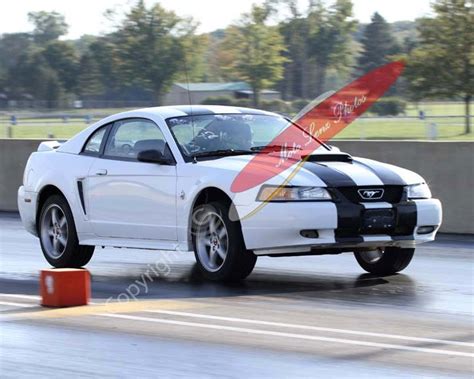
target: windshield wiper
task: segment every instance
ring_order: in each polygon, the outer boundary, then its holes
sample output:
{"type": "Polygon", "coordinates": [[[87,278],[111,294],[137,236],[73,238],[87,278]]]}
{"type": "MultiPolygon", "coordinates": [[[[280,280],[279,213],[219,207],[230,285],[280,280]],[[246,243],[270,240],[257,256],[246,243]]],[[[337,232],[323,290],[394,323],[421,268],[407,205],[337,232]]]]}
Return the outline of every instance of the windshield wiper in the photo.
{"type": "Polygon", "coordinates": [[[221,150],[206,151],[194,153],[192,156],[192,158],[206,157],[219,156],[242,155],[247,154],[253,154],[256,152],[251,150],[229,149],[219,149],[221,150]]]}
{"type": "Polygon", "coordinates": [[[276,151],[284,149],[289,150],[302,150],[302,148],[300,147],[296,147],[281,145],[266,145],[262,146],[257,146],[251,147],[251,150],[257,152],[259,152],[263,150],[267,150],[276,151]]]}

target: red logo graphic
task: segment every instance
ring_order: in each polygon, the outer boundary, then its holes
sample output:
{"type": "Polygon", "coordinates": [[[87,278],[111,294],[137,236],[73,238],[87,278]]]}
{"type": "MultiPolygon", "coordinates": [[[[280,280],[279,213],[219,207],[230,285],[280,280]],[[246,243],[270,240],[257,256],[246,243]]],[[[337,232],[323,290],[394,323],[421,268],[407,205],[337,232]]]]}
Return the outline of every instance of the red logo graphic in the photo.
{"type": "Polygon", "coordinates": [[[283,172],[294,164],[321,147],[317,139],[324,142],[329,140],[341,131],[363,113],[386,92],[401,74],[405,65],[403,61],[396,61],[377,68],[347,85],[302,115],[269,143],[268,147],[264,149],[251,160],[237,176],[232,184],[231,189],[235,193],[247,190],[263,183],[275,176],[283,172]],[[275,151],[274,146],[281,146],[281,151],[275,151]]]}

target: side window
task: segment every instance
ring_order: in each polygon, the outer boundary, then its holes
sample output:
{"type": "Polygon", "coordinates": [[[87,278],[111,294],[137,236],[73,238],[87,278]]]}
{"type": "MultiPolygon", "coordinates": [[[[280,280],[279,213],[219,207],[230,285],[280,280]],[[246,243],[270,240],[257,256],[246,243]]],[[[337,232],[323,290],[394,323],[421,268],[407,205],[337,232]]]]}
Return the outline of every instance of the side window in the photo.
{"type": "Polygon", "coordinates": [[[131,119],[116,122],[110,134],[105,148],[104,155],[109,158],[122,158],[135,159],[140,151],[153,149],[158,150],[163,153],[165,148],[165,139],[160,129],[154,122],[143,119],[131,119]]]}
{"type": "Polygon", "coordinates": [[[94,132],[89,138],[89,139],[83,149],[83,153],[85,153],[91,155],[99,155],[102,142],[104,136],[107,128],[105,125],[94,132]]]}

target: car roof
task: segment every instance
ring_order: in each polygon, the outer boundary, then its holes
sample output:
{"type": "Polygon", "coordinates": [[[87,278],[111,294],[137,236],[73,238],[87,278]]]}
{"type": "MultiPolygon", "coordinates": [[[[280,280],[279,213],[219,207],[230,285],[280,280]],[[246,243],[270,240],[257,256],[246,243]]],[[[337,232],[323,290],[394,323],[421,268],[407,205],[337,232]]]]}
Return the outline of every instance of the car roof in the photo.
{"type": "Polygon", "coordinates": [[[268,115],[279,116],[274,113],[256,109],[240,107],[213,105],[178,105],[174,106],[165,106],[145,108],[118,113],[107,117],[95,123],[73,137],[57,149],[57,151],[76,154],[80,152],[85,142],[91,134],[101,126],[124,118],[142,117],[154,119],[155,118],[160,118],[164,120],[175,117],[190,116],[217,114],[241,114],[268,115]]]}
{"type": "Polygon", "coordinates": [[[139,109],[120,113],[114,116],[127,117],[134,116],[138,114],[144,114],[160,116],[164,119],[172,117],[211,114],[237,114],[241,113],[243,114],[266,115],[275,115],[274,113],[256,109],[250,108],[232,106],[212,105],[174,105],[172,106],[162,106],[139,109]]]}

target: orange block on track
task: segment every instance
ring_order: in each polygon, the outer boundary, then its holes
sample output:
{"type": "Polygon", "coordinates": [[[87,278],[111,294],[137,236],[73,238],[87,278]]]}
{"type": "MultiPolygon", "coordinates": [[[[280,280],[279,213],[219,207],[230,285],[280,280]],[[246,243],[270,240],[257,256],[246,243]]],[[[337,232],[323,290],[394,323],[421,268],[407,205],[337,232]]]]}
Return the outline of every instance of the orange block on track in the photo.
{"type": "Polygon", "coordinates": [[[90,297],[90,272],[84,269],[76,269],[65,268],[61,269],[47,269],[41,271],[40,280],[40,290],[43,306],[60,307],[87,305],[90,297]]]}

